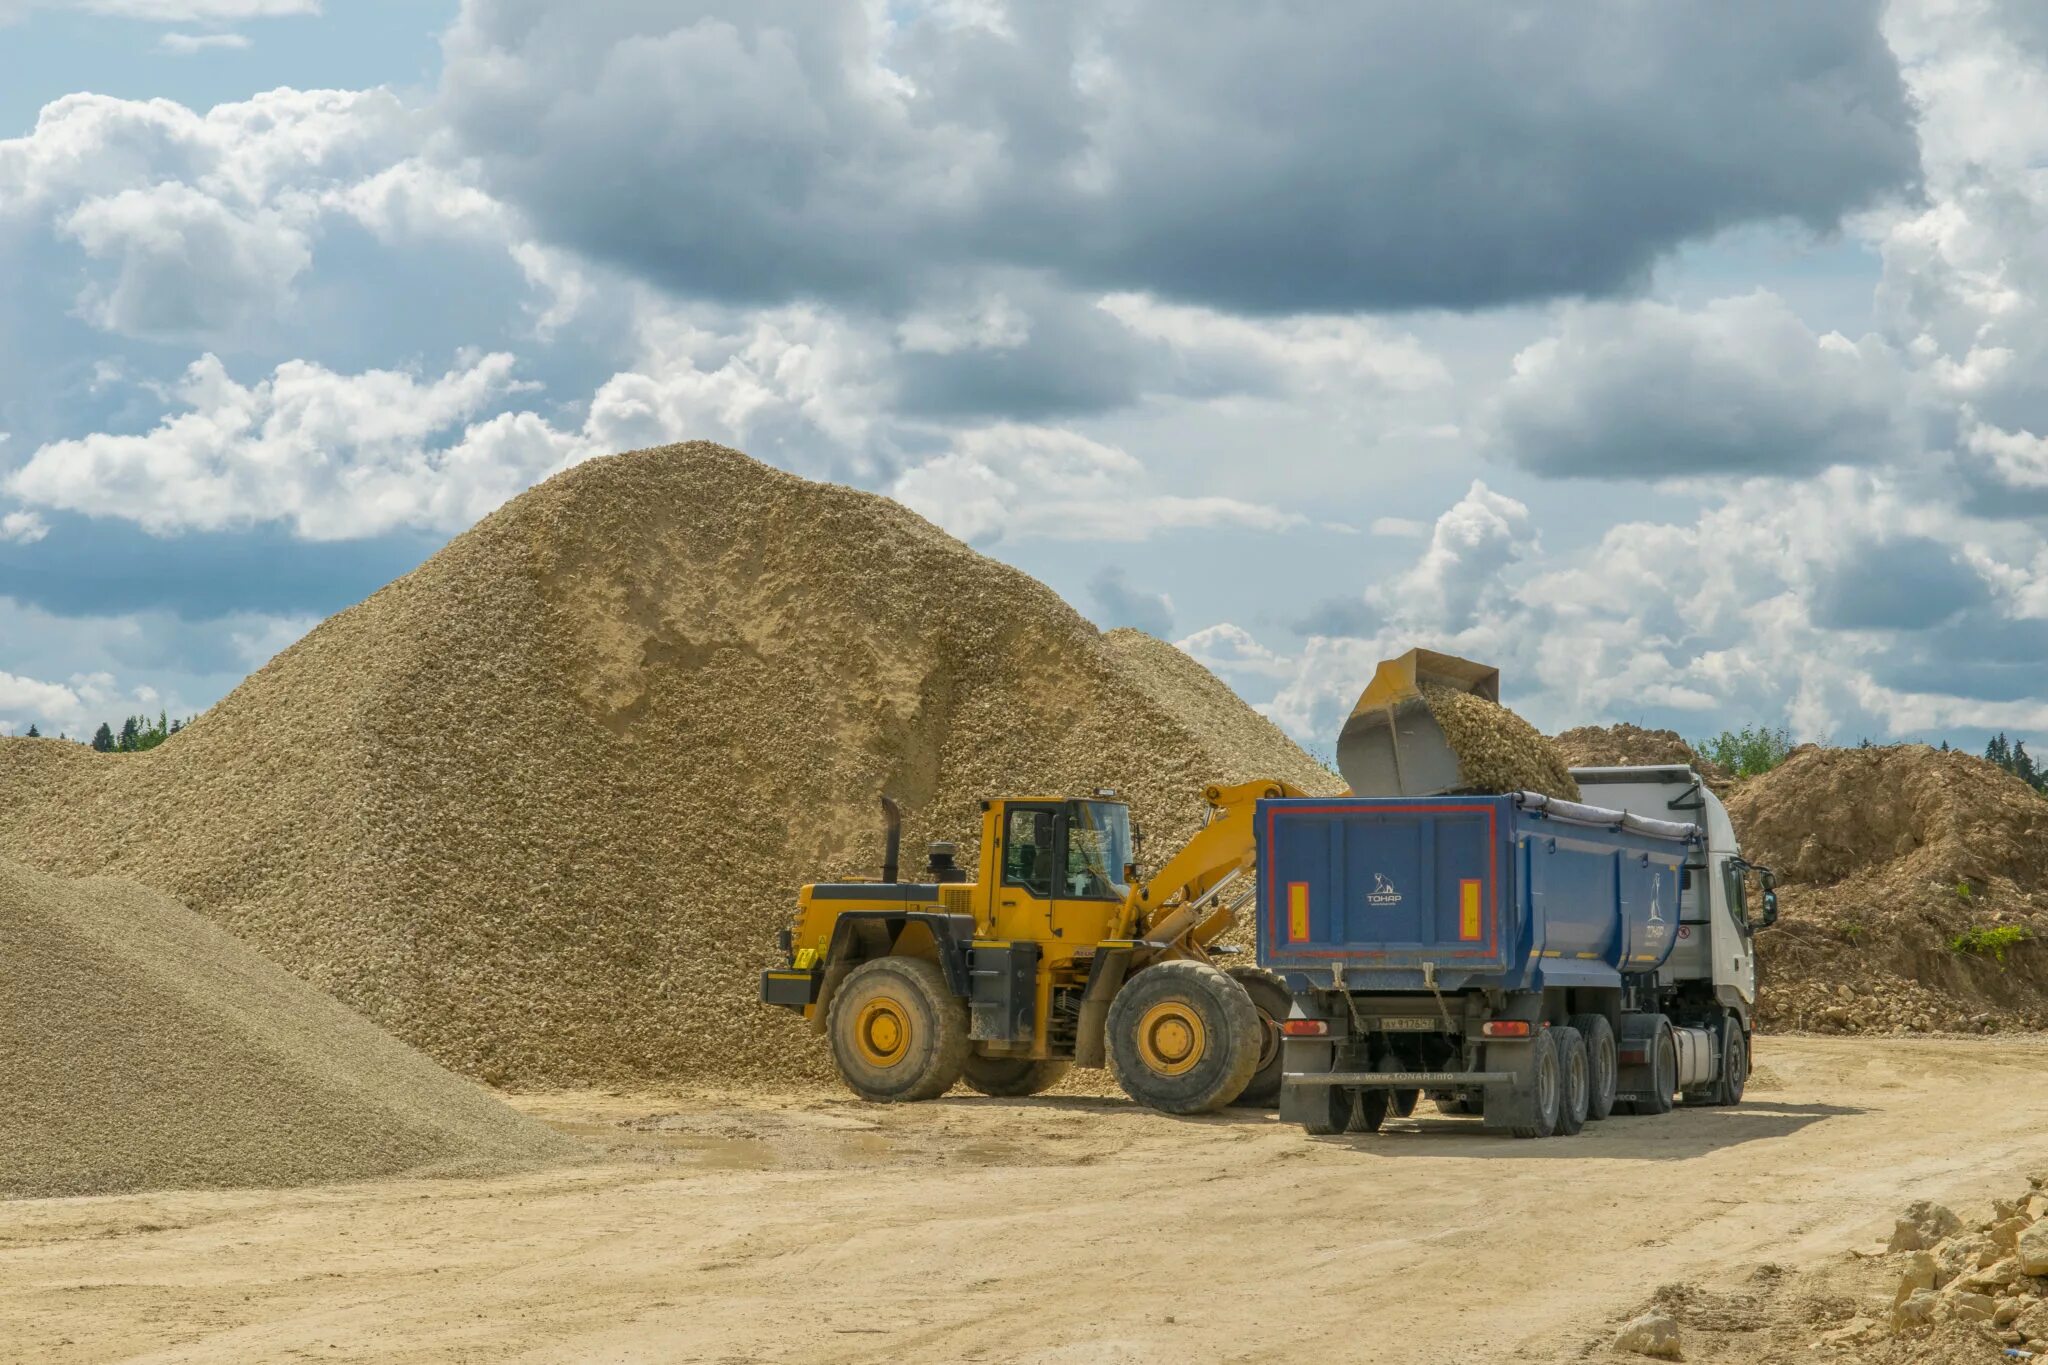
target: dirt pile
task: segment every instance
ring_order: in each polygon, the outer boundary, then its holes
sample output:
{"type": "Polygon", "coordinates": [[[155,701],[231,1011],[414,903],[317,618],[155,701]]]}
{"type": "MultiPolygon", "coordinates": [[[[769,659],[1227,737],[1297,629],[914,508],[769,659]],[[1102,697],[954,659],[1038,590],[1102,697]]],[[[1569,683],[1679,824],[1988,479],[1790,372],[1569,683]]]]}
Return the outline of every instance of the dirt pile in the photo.
{"type": "Polygon", "coordinates": [[[2048,800],[1993,765],[1967,754],[1903,745],[1868,749],[1799,748],[1777,769],[1743,783],[1727,800],[1745,856],[1771,867],[1779,878],[1782,919],[1777,928],[1759,935],[1761,1019],[1767,1026],[1831,1030],[1971,1030],[2048,1026],[2048,800]]]}
{"type": "Polygon", "coordinates": [[[1569,774],[1565,760],[1551,741],[1511,710],[1468,692],[1446,686],[1426,685],[1421,689],[1424,701],[1453,751],[1457,753],[1465,790],[1498,793],[1528,790],[1575,801],[1581,799],[1580,789],[1569,774]]]}
{"type": "Polygon", "coordinates": [[[509,1085],[622,1078],[790,1079],[826,1076],[826,1050],[791,1017],[757,1004],[757,979],[803,881],[873,871],[882,857],[878,794],[904,804],[909,867],[928,838],[956,838],[970,859],[984,795],[1116,787],[1128,796],[1161,857],[1200,822],[1205,783],[1273,775],[1322,792],[1340,785],[1246,707],[1234,715],[1177,650],[1102,635],[1042,584],[979,555],[890,500],[781,473],[725,448],[699,443],[587,462],[512,501],[407,576],[320,626],[168,743],[144,754],[105,756],[50,742],[0,740],[0,845],[51,871],[120,873],[162,887],[449,1066],[509,1085]]]}
{"type": "Polygon", "coordinates": [[[108,880],[66,881],[0,862],[0,994],[7,1022],[0,1030],[0,1197],[43,1197],[177,1188],[304,1185],[416,1174],[483,1174],[525,1168],[574,1156],[577,1146],[404,1045],[174,901],[132,883],[108,880]]]}
{"type": "Polygon", "coordinates": [[[1552,740],[1568,767],[1683,765],[1691,766],[1717,788],[1728,781],[1728,774],[1701,757],[1675,730],[1648,729],[1624,722],[1608,726],[1581,726],[1562,732],[1552,740]]]}

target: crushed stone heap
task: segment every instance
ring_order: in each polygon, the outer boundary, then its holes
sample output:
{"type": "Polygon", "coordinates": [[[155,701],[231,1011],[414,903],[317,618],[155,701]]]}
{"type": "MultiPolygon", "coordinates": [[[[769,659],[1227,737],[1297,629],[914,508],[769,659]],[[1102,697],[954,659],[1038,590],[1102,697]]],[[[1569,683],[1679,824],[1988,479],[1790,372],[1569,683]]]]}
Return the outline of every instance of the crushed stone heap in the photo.
{"type": "Polygon", "coordinates": [[[1496,793],[1529,790],[1572,801],[1581,800],[1581,793],[1557,747],[1515,712],[1477,695],[1456,688],[1425,684],[1420,693],[1447,742],[1457,756],[1466,791],[1496,793]]]}
{"type": "Polygon", "coordinates": [[[706,442],[591,460],[529,491],[457,538],[417,570],[327,621],[170,741],[146,753],[108,756],[49,741],[0,740],[0,845],[47,871],[123,874],[167,891],[449,1066],[509,1086],[641,1078],[780,1081],[829,1077],[826,1053],[795,1019],[757,1004],[757,980],[803,881],[875,871],[881,859],[880,794],[905,806],[905,867],[919,866],[924,840],[951,837],[972,858],[981,798],[1009,792],[1121,789],[1163,856],[1200,823],[1204,785],[1271,775],[1323,793],[1342,785],[1176,649],[1122,633],[1105,637],[1041,583],[975,552],[887,498],[792,476],[706,442]]]}
{"type": "Polygon", "coordinates": [[[1624,722],[1606,726],[1580,726],[1555,735],[1553,742],[1568,767],[1687,765],[1699,772],[1709,785],[1718,789],[1728,781],[1728,774],[1699,755],[1675,730],[1649,729],[1624,722]]]}
{"type": "Polygon", "coordinates": [[[125,881],[59,879],[0,861],[0,995],[7,1024],[0,1031],[0,1197],[65,1196],[179,1188],[306,1185],[395,1176],[498,1173],[570,1158],[576,1145],[501,1103],[481,1086],[450,1073],[167,897],[125,881]]]}
{"type": "Polygon", "coordinates": [[[1983,759],[1917,744],[1853,749],[1801,747],[1776,769],[1743,782],[1727,800],[1745,856],[1773,868],[1780,885],[1781,925],[1759,935],[1761,1019],[1768,1027],[1849,1030],[1973,1031],[2048,1026],[2048,799],[1983,759]]]}

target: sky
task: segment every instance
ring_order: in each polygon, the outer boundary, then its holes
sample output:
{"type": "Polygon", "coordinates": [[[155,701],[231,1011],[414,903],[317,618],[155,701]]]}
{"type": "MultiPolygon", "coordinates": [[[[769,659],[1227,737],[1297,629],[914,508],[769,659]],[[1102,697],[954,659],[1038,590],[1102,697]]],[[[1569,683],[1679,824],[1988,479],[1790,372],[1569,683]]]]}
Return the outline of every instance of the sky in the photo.
{"type": "Polygon", "coordinates": [[[83,732],[133,711],[196,714],[324,617],[366,596],[522,489],[587,457],[676,440],[715,438],[794,472],[883,492],[1051,586],[1102,626],[1134,625],[1177,642],[1311,747],[1325,749],[1376,660],[1421,644],[1497,664],[1507,700],[1544,729],[1626,720],[1701,735],[1754,723],[1833,743],[2048,733],[2048,9],[2029,0],[1740,0],[1310,5],[1287,0],[606,0],[0,0],[0,732],[83,732]]]}

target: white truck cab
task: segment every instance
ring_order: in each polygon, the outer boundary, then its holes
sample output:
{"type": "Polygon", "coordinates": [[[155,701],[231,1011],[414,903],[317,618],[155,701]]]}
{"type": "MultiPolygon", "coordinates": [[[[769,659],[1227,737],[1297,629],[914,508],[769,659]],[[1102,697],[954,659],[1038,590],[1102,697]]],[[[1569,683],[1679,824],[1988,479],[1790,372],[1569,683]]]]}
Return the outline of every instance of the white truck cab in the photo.
{"type": "Polygon", "coordinates": [[[1748,1033],[1756,996],[1755,930],[1774,924],[1778,910],[1771,872],[1742,858],[1726,808],[1693,768],[1683,765],[1572,768],[1587,803],[1655,819],[1696,823],[1705,834],[1704,852],[1684,872],[1678,916],[1677,943],[1659,973],[1659,985],[1679,994],[1709,999],[1738,1015],[1748,1033]]]}

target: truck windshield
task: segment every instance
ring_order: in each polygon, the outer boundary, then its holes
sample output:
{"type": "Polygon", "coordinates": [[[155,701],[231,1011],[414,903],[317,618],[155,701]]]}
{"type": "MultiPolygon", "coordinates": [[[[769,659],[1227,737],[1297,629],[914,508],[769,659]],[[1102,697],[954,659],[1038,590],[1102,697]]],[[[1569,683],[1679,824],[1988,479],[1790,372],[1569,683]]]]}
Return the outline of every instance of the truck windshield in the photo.
{"type": "Polygon", "coordinates": [[[1066,895],[1085,898],[1122,898],[1126,893],[1124,870],[1132,855],[1128,807],[1118,802],[1078,801],[1068,803],[1066,895]]]}

